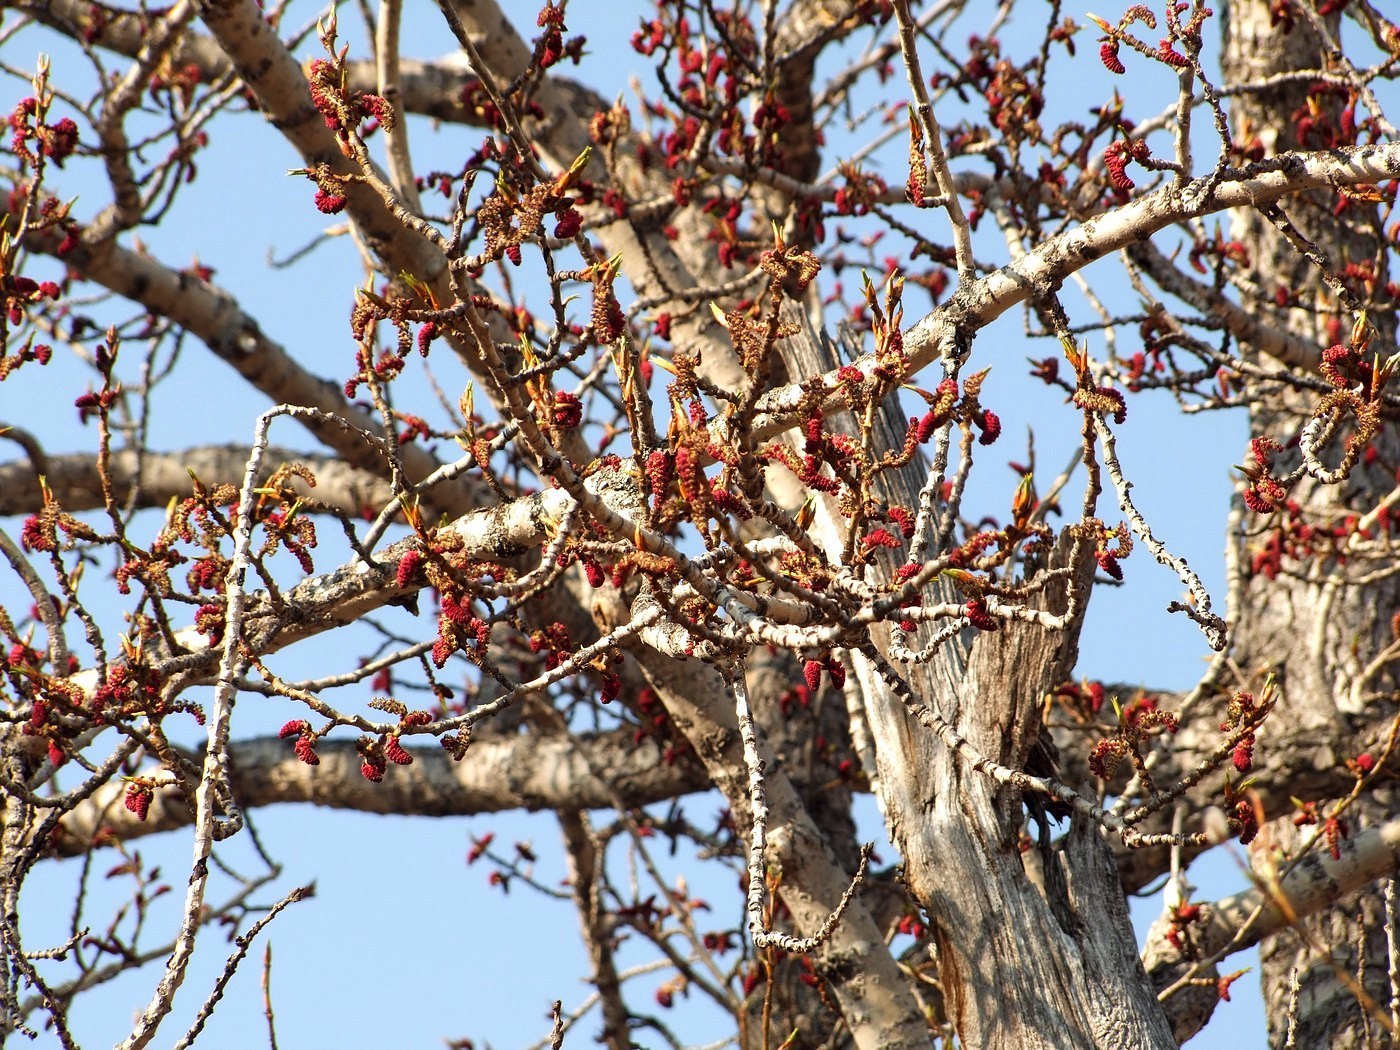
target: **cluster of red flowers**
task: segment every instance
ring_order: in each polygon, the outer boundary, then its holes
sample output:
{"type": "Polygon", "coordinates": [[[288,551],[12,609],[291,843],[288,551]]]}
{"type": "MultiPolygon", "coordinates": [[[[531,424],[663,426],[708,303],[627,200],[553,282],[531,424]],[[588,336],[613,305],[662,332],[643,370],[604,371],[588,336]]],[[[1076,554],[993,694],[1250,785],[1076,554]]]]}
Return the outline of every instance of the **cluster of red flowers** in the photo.
{"type": "Polygon", "coordinates": [[[51,159],[61,168],[66,160],[74,153],[78,145],[78,127],[71,118],[65,117],[51,124],[44,122],[47,109],[37,98],[30,96],[20,100],[7,119],[12,132],[11,150],[24,161],[32,165],[39,165],[41,157],[51,159]],[[38,145],[38,154],[28,145],[32,141],[38,145]]]}

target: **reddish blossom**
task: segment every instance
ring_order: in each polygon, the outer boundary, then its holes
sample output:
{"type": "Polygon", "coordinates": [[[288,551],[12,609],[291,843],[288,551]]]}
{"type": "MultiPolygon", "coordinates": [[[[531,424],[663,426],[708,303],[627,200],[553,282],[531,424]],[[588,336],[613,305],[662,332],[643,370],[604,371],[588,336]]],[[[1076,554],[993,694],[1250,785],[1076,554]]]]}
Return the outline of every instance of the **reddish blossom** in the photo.
{"type": "Polygon", "coordinates": [[[471,846],[467,854],[466,863],[471,866],[486,853],[494,839],[494,833],[487,833],[477,838],[473,838],[471,846]]]}
{"type": "Polygon", "coordinates": [[[989,445],[995,442],[1001,433],[1002,426],[999,417],[990,410],[984,410],[976,420],[983,433],[979,436],[979,444],[989,445]]]}
{"type": "Polygon", "coordinates": [[[620,695],[622,682],[619,675],[611,671],[606,671],[601,674],[602,685],[599,698],[601,703],[606,704],[612,702],[620,695]]]}
{"type": "Polygon", "coordinates": [[[872,550],[880,547],[898,549],[901,543],[885,528],[876,528],[869,532],[862,541],[866,548],[872,550]]]}
{"type": "Polygon", "coordinates": [[[844,665],[834,657],[829,657],[826,662],[825,668],[834,687],[838,690],[843,690],[846,679],[846,670],[844,665]]]}
{"type": "Polygon", "coordinates": [[[1233,764],[1237,771],[1242,774],[1248,773],[1252,765],[1253,752],[1256,741],[1255,732],[1249,732],[1238,741],[1232,750],[1231,755],[1233,764]]]}
{"type": "Polygon", "coordinates": [[[965,605],[965,614],[972,625],[982,632],[993,632],[998,631],[1001,623],[988,611],[984,598],[974,598],[965,605]]]}
{"type": "Polygon", "coordinates": [[[908,539],[914,535],[915,523],[913,515],[904,507],[896,505],[890,507],[887,511],[888,518],[899,526],[902,537],[908,539]]]}
{"type": "Polygon", "coordinates": [[[582,406],[578,395],[570,392],[560,392],[555,394],[552,418],[555,425],[565,430],[570,430],[579,426],[582,420],[582,406]]]}
{"type": "Polygon", "coordinates": [[[1157,51],[1158,57],[1167,64],[1178,69],[1190,68],[1191,64],[1190,59],[1176,51],[1170,38],[1165,38],[1160,41],[1157,51]]]}
{"type": "Polygon", "coordinates": [[[133,782],[128,784],[124,797],[124,805],[127,810],[134,814],[139,821],[144,822],[147,818],[153,797],[153,792],[150,786],[141,782],[133,782]]]}
{"type": "Polygon", "coordinates": [[[323,187],[318,187],[313,200],[316,208],[324,214],[335,214],[343,210],[347,202],[347,198],[340,194],[328,190],[323,187]]]}
{"type": "Polygon", "coordinates": [[[1099,52],[1100,58],[1103,64],[1110,72],[1121,75],[1125,73],[1125,68],[1119,57],[1119,46],[1116,41],[1108,39],[1101,44],[1099,52]]]}
{"type": "Polygon", "coordinates": [[[407,588],[421,565],[424,557],[422,551],[415,549],[411,549],[402,556],[397,567],[395,579],[396,585],[400,588],[407,588]]]}
{"type": "Polygon", "coordinates": [[[556,223],[553,234],[558,239],[571,239],[581,232],[583,220],[582,213],[571,207],[556,214],[556,223]]]}
{"type": "Polygon", "coordinates": [[[319,757],[316,752],[314,738],[306,736],[299,736],[294,745],[294,753],[299,760],[308,765],[315,766],[319,764],[319,757]]]}
{"type": "Polygon", "coordinates": [[[387,759],[397,765],[410,765],[413,761],[413,755],[403,747],[398,736],[391,734],[384,739],[383,750],[384,754],[387,759]]]}

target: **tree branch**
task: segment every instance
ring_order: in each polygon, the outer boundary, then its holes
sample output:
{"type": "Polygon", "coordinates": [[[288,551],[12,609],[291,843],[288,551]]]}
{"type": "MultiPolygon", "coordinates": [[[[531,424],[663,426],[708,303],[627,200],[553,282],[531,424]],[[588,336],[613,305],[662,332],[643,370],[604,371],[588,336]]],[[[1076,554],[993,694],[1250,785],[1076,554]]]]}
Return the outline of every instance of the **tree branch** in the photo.
{"type": "MultiPolygon", "coordinates": [[[[177,452],[144,452],[139,456],[132,450],[114,450],[108,460],[111,492],[115,501],[124,505],[135,495],[138,508],[165,507],[172,500],[184,499],[192,493],[191,473],[207,485],[233,480],[241,474],[250,452],[245,445],[194,446],[177,452]]],[[[53,495],[69,513],[103,508],[102,482],[96,462],[90,454],[73,453],[44,456],[42,467],[31,460],[0,463],[0,516],[19,516],[37,512],[43,503],[36,477],[42,473],[53,495]]],[[[265,481],[281,463],[299,462],[309,468],[318,482],[313,490],[295,478],[289,483],[304,489],[314,505],[318,504],[355,517],[368,508],[378,509],[394,498],[388,480],[347,463],[343,458],[270,446],[258,481],[265,481]]]]}
{"type": "MultiPolygon", "coordinates": [[[[365,813],[431,817],[477,815],[517,810],[608,809],[619,797],[627,806],[642,806],[707,789],[710,781],[692,761],[665,762],[660,747],[649,738],[635,744],[631,727],[607,733],[581,735],[589,756],[609,777],[606,785],[589,765],[576,737],[528,735],[478,736],[464,759],[458,762],[440,748],[407,748],[415,761],[393,769],[380,784],[371,783],[360,774],[362,758],[352,741],[324,739],[317,744],[318,766],[308,766],[296,758],[288,742],[270,736],[229,743],[229,776],[233,795],[246,810],[284,803],[303,803],[365,813]]],[[[91,848],[101,832],[123,841],[188,826],[193,816],[187,803],[175,790],[157,791],[145,822],[121,805],[125,784],[117,781],[98,790],[92,798],[63,818],[56,855],[79,856],[91,848]]],[[[194,751],[186,755],[198,768],[203,755],[194,751]]]]}
{"type": "MultiPolygon", "coordinates": [[[[1400,144],[1290,154],[1243,169],[1230,169],[1211,195],[1201,195],[1209,180],[1199,179],[1184,187],[1169,185],[1095,217],[1042,243],[1023,257],[959,290],[948,303],[933,310],[905,333],[904,348],[909,362],[906,375],[913,375],[940,357],[961,358],[975,334],[1014,306],[1055,287],[1088,264],[1181,221],[1234,208],[1252,207],[1310,190],[1376,184],[1400,177],[1400,144]]],[[[772,391],[760,399],[754,429],[757,440],[770,438],[800,423],[799,406],[807,390],[823,390],[829,408],[836,406],[841,380],[836,369],[825,374],[772,391]]],[[[878,364],[873,353],[854,363],[868,378],[878,364]]]]}

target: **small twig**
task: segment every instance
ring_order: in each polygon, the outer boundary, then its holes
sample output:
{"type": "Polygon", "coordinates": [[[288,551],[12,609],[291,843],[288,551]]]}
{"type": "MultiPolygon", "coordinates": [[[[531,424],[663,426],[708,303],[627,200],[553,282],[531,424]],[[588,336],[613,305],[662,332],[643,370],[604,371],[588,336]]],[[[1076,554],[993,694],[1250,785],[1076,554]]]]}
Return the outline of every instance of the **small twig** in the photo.
{"type": "Polygon", "coordinates": [[[552,1006],[552,1016],[553,1020],[550,1037],[551,1050],[559,1050],[563,1046],[564,1030],[564,1025],[561,1000],[555,1000],[552,1006]]]}
{"type": "Polygon", "coordinates": [[[264,1014],[267,1020],[269,1044],[270,1050],[278,1050],[275,1028],[275,1020],[270,987],[270,979],[272,955],[272,947],[270,941],[265,947],[261,985],[263,994],[264,1014]]]}
{"type": "Polygon", "coordinates": [[[399,100],[399,35],[402,11],[402,0],[380,0],[375,39],[378,94],[392,106],[398,118],[396,126],[383,128],[391,180],[397,194],[410,211],[421,214],[422,209],[409,150],[407,122],[399,100]]]}
{"type": "Polygon", "coordinates": [[[1392,1029],[1400,1032],[1400,950],[1397,950],[1397,896],[1397,879],[1393,877],[1387,880],[1384,893],[1385,905],[1385,928],[1387,948],[1387,973],[1390,989],[1390,1013],[1392,1029]]]}
{"type": "MultiPolygon", "coordinates": [[[[314,894],[314,885],[309,884],[293,889],[288,895],[278,902],[244,934],[235,940],[236,950],[229,956],[209,996],[205,1001],[191,1027],[180,1041],[175,1044],[175,1050],[185,1050],[194,1043],[223,995],[229,982],[255,939],[285,908],[314,894]]],[[[272,1044],[275,1050],[275,1036],[272,1032],[272,1010],[265,980],[264,985],[265,1007],[272,1044]]],[[[266,965],[270,967],[270,944],[265,955],[266,965]]]]}
{"type": "Polygon", "coordinates": [[[318,413],[298,406],[279,405],[259,415],[240,491],[239,512],[234,538],[234,552],[224,583],[228,597],[222,653],[208,725],[208,742],[200,781],[197,789],[193,859],[180,930],[163,976],[147,1006],[137,1020],[130,1036],[119,1045],[122,1050],[141,1050],[151,1042],[163,1018],[170,1012],[175,994],[184,979],[193,950],[209,874],[209,858],[214,842],[231,836],[244,826],[241,812],[228,812],[232,797],[228,782],[228,738],[239,670],[245,658],[241,648],[247,599],[246,578],[251,562],[254,496],[260,465],[268,446],[268,432],[272,421],[280,415],[304,416],[318,413]],[[223,821],[215,819],[216,804],[222,805],[229,814],[223,821]]]}
{"type": "Polygon", "coordinates": [[[737,717],[749,779],[749,793],[753,828],[748,860],[748,886],[746,898],[749,931],[756,949],[775,947],[797,954],[806,954],[814,951],[830,938],[864,876],[873,845],[868,842],[861,847],[861,858],[857,873],[835,909],[814,936],[804,938],[775,932],[765,928],[765,855],[768,813],[764,780],[764,763],[760,755],[757,728],[749,707],[743,663],[723,672],[733,691],[737,717]]]}
{"type": "Polygon", "coordinates": [[[930,102],[918,55],[915,37],[916,27],[910,15],[907,0],[894,0],[894,9],[899,28],[900,45],[917,116],[926,138],[926,147],[932,162],[938,192],[948,213],[952,228],[957,269],[960,283],[970,281],[976,276],[970,225],[962,209],[942,141],[940,128],[930,102]]]}
{"type": "Polygon", "coordinates": [[[1223,652],[1227,642],[1228,630],[1226,623],[1211,611],[1211,598],[1200,578],[1183,560],[1171,552],[1152,532],[1144,517],[1134,504],[1129,493],[1131,486],[1126,479],[1117,456],[1115,436],[1100,412],[1092,415],[1102,451],[1102,458],[1118,496],[1119,505],[1134,533],[1160,563],[1172,569],[1187,588],[1193,600],[1193,606],[1175,600],[1168,605],[1169,611],[1181,611],[1198,624],[1212,649],[1223,652]]]}
{"type": "Polygon", "coordinates": [[[1299,1009],[1300,992],[1301,988],[1298,970],[1295,966],[1290,972],[1289,991],[1286,1009],[1287,1027],[1283,1050],[1295,1050],[1299,1009]]]}

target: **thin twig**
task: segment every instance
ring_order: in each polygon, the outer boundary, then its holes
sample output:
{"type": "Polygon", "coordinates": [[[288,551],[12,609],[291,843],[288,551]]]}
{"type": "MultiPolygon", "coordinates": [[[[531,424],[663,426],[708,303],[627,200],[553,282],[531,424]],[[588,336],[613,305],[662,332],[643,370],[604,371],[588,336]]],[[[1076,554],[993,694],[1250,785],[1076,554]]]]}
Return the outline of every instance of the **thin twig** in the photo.
{"type": "Polygon", "coordinates": [[[768,811],[764,781],[764,763],[760,755],[757,727],[749,708],[744,668],[742,664],[725,673],[733,692],[749,781],[749,794],[753,827],[748,860],[748,886],[746,898],[749,931],[756,949],[775,947],[797,954],[812,953],[830,938],[864,876],[873,845],[869,843],[862,845],[860,863],[855,876],[832,913],[812,937],[799,937],[771,931],[765,925],[766,866],[765,857],[768,811]]]}
{"type": "MultiPolygon", "coordinates": [[[[209,996],[205,1001],[192,1025],[181,1040],[175,1044],[175,1050],[186,1050],[198,1037],[221,998],[229,982],[255,939],[285,908],[314,894],[314,886],[309,884],[293,889],[288,895],[278,902],[244,934],[236,939],[236,950],[229,956],[209,996]]],[[[272,1032],[272,1016],[270,1000],[267,996],[265,984],[265,1007],[272,1044],[275,1050],[275,1036],[272,1032]]],[[[266,956],[270,966],[270,944],[266,956]]]]}
{"type": "Polygon", "coordinates": [[[907,76],[914,101],[914,109],[925,136],[927,149],[932,162],[938,193],[948,213],[952,228],[957,269],[960,283],[971,281],[975,276],[975,265],[971,239],[971,228],[960,202],[942,141],[940,129],[927,93],[926,81],[921,69],[915,36],[916,26],[909,12],[907,0],[894,0],[894,9],[899,28],[900,44],[907,76]]]}

